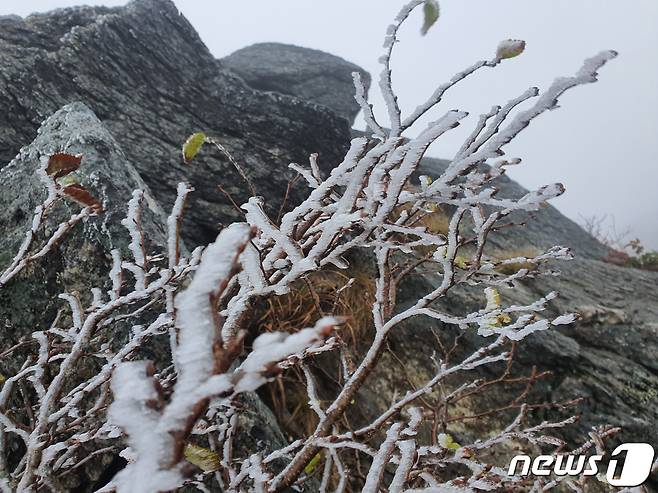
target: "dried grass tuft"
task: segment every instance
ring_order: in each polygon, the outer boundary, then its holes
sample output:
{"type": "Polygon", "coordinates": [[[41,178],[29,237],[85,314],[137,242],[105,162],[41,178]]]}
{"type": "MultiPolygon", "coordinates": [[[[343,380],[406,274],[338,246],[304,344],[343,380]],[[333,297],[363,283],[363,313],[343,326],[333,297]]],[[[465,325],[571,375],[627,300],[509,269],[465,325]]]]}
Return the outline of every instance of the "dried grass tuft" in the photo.
{"type": "MultiPolygon", "coordinates": [[[[368,333],[372,325],[372,307],[374,300],[374,287],[371,275],[364,271],[352,269],[338,271],[328,269],[309,274],[304,280],[297,282],[286,295],[268,297],[255,307],[252,328],[255,333],[278,331],[294,332],[312,325],[322,316],[333,315],[345,317],[346,321],[338,335],[351,352],[356,352],[358,346],[368,339],[368,333]]],[[[292,439],[312,433],[317,423],[317,416],[308,404],[304,375],[297,367],[285,372],[259,392],[261,396],[273,411],[281,427],[292,439]]],[[[339,365],[334,356],[325,355],[309,362],[318,384],[317,391],[322,402],[322,395],[332,395],[339,386],[341,377],[337,372],[339,365]]]]}
{"type": "Polygon", "coordinates": [[[328,315],[335,315],[345,317],[347,321],[340,335],[344,342],[349,343],[358,342],[360,337],[372,326],[372,305],[374,301],[374,288],[371,277],[367,273],[356,270],[325,270],[309,274],[303,281],[298,281],[286,295],[269,297],[256,307],[254,322],[254,328],[257,333],[277,331],[295,332],[305,327],[312,326],[318,318],[328,315]]]}

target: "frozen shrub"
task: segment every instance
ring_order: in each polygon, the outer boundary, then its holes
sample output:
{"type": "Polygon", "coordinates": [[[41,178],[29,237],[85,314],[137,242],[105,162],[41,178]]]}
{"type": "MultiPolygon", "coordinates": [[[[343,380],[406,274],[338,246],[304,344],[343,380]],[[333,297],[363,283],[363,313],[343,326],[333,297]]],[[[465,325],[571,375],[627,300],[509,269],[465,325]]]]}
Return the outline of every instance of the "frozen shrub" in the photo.
{"type": "MultiPolygon", "coordinates": [[[[470,443],[457,443],[446,429],[431,443],[421,443],[418,432],[428,419],[421,402],[452,376],[510,360],[507,345],[577,319],[573,313],[547,318],[541,314],[558,294],[551,292],[524,306],[506,303],[497,289],[529,275],[540,275],[547,261],[571,258],[568,248],[557,246],[527,258],[496,260],[484,248],[499,222],[515,211],[535,211],[565,190],[560,184],[547,185],[516,199],[497,196],[494,181],[519,159],[505,160],[503,148],[539,116],[557,107],[559,97],[570,88],[596,81],[597,71],[616,54],[607,50],[585,61],[575,75],[559,78],[543,93],[534,87],[475,119],[473,129],[442,174],[410,183],[428,147],[448,131],[467,121],[468,113],[454,109],[437,115],[424,129],[417,128],[420,117],[437,110],[446,91],[483,68],[492,68],[524,51],[523,41],[503,40],[490,60],[478,61],[440,86],[410,114],[402,116],[392,82],[391,61],[399,28],[415,8],[425,8],[425,32],[438,17],[438,5],[432,0],[414,0],[404,6],[386,33],[379,86],[383,94],[390,128],[383,126],[366,100],[358,72],[354,74],[356,95],[368,127],[367,137],[354,139],[343,161],[327,177],[321,175],[314,155],[307,167],[293,164],[309,188],[306,199],[276,221],[265,214],[264,199],[254,196],[242,205],[246,221],[225,227],[213,243],[186,256],[180,255],[179,230],[187,195],[194,191],[182,182],[169,219],[168,260],[163,264],[149,265],[140,222],[143,192],[135,191],[124,224],[131,238],[129,259],[114,251],[107,292],[95,288],[92,305],[82,306],[78,297],[65,292],[60,298],[69,306],[70,322],[56,321],[51,328],[33,333],[38,350],[27,358],[20,372],[6,379],[0,394],[0,483],[5,491],[57,490],[57,478],[75,473],[81,462],[94,459],[81,451],[121,454],[128,463],[101,491],[152,493],[215,481],[223,491],[280,491],[317,475],[319,490],[353,488],[345,456],[356,451],[367,465],[359,486],[365,491],[469,491],[513,488],[524,481],[482,458],[490,451],[511,441],[554,447],[564,446],[550,431],[572,424],[575,419],[527,424],[528,407],[520,403],[517,415],[504,429],[470,443]],[[346,256],[355,250],[368,252],[374,266],[367,318],[373,341],[359,360],[347,364],[339,334],[345,319],[331,314],[285,332],[273,330],[260,334],[245,352],[246,325],[256,302],[287,295],[312,274],[329,268],[349,273],[346,256]],[[460,359],[438,360],[434,377],[398,397],[381,415],[357,429],[346,429],[342,419],[377,365],[390,333],[407,320],[423,316],[482,336],[482,348],[460,359]],[[313,431],[276,450],[251,450],[244,456],[236,456],[233,445],[239,408],[234,405],[237,395],[254,390],[291,366],[300,369],[308,403],[317,420],[313,431]],[[329,400],[318,399],[316,375],[308,369],[310,360],[325,352],[338,352],[342,385],[329,400]],[[440,281],[432,288],[403,308],[395,304],[401,280],[422,266],[440,281]],[[479,290],[482,305],[472,313],[450,314],[438,306],[458,286],[479,290]],[[156,337],[168,338],[172,360],[158,366],[134,359],[135,349],[156,337]],[[117,320],[128,321],[148,313],[151,322],[136,322],[127,341],[118,348],[106,343],[117,320]],[[88,380],[72,371],[84,353],[102,351],[104,365],[88,380]],[[33,388],[32,419],[27,420],[9,406],[19,386],[33,388]],[[437,209],[448,215],[439,228],[427,227],[437,209]]],[[[31,243],[49,203],[36,209],[34,225],[13,262],[0,278],[0,287],[10,282],[29,262],[38,261],[73,224],[100,210],[95,202],[77,189],[83,209],[40,247],[31,243]]],[[[184,159],[191,162],[206,142],[216,145],[242,171],[223,146],[202,134],[194,134],[184,146],[184,159]]],[[[51,202],[72,193],[57,182],[66,169],[51,173],[41,168],[51,202]]],[[[440,398],[447,404],[479,389],[475,378],[440,398]]],[[[596,430],[581,452],[595,447],[615,429],[596,430]]],[[[535,487],[547,489],[571,478],[541,478],[535,487]]]]}

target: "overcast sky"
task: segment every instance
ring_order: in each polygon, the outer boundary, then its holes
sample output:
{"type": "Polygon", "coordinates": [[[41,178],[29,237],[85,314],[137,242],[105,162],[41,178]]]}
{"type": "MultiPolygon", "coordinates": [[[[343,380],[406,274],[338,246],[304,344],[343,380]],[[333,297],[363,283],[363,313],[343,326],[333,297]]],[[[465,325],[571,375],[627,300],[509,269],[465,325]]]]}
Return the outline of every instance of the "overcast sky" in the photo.
{"type": "MultiPolygon", "coordinates": [[[[552,203],[578,223],[584,217],[608,215],[615,218],[618,231],[628,228],[650,246],[658,249],[658,0],[603,1],[599,0],[441,0],[442,17],[426,37],[420,37],[421,14],[417,13],[402,32],[394,68],[394,80],[403,110],[410,110],[429,95],[436,85],[475,61],[491,57],[499,41],[510,37],[527,40],[526,53],[494,70],[486,70],[446,96],[443,109],[457,108],[470,111],[473,117],[516,96],[531,85],[546,87],[555,76],[574,74],[583,59],[605,49],[616,49],[621,55],[601,70],[599,83],[575,89],[562,98],[561,108],[534,122],[507,150],[507,155],[523,157],[524,164],[509,171],[511,176],[529,188],[560,180],[567,186],[567,193],[552,203]]],[[[176,5],[197,29],[211,51],[219,58],[254,42],[277,41],[325,50],[359,64],[374,75],[379,73],[378,59],[384,30],[402,4],[402,0],[253,0],[249,1],[175,0],[176,5]]],[[[58,0],[1,0],[0,14],[24,14],[78,4],[82,1],[58,0]]],[[[432,156],[451,157],[471,127],[466,123],[431,149],[432,156]]],[[[123,5],[125,0],[86,0],[90,4],[123,5]]],[[[381,116],[382,101],[376,90],[371,90],[371,99],[381,116]]]]}

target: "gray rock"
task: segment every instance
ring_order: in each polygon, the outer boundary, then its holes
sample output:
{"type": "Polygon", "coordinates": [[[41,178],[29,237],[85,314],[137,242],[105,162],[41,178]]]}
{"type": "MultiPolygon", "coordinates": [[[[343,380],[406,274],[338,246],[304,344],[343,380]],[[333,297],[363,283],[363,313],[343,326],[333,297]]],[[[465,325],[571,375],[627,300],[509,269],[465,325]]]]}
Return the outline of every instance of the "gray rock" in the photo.
{"type": "MultiPolygon", "coordinates": [[[[173,203],[176,184],[183,179],[189,181],[198,189],[191,201],[184,234],[190,246],[206,243],[215,237],[221,225],[242,218],[219,188],[221,184],[238,205],[246,201],[250,192],[227,159],[209,147],[192,165],[182,164],[180,148],[190,134],[203,131],[220,141],[242,166],[259,194],[269,197],[270,213],[275,217],[283,201],[283,192],[294,174],[288,167],[289,162],[307,163],[310,152],[319,152],[321,165],[326,172],[341,160],[349,138],[349,128],[346,121],[323,107],[280,94],[259,92],[247,86],[231,72],[221,68],[188,22],[170,0],[136,0],[121,8],[74,8],[24,18],[0,17],[0,104],[4,109],[0,119],[0,162],[8,162],[25,143],[33,139],[40,122],[71,101],[81,101],[88,105],[109,129],[163,206],[173,203]]],[[[287,204],[298,200],[301,188],[294,188],[287,204]]]]}
{"type": "MultiPolygon", "coordinates": [[[[604,425],[619,426],[622,431],[606,443],[608,451],[621,442],[658,443],[658,369],[656,363],[658,357],[657,328],[654,322],[658,317],[656,298],[658,275],[610,266],[600,261],[583,259],[555,265],[564,271],[561,279],[543,279],[520,284],[513,290],[500,290],[504,303],[532,302],[551,289],[559,289],[563,294],[545,316],[554,316],[566,310],[592,305],[595,299],[608,306],[616,290],[613,279],[633,280],[632,290],[624,306],[633,315],[627,322],[613,325],[602,323],[579,323],[557,330],[533,335],[518,346],[511,377],[529,376],[535,367],[538,373],[549,371],[551,375],[536,382],[531,392],[522,399],[529,403],[561,403],[576,399],[583,399],[576,406],[565,409],[536,409],[526,422],[533,423],[579,415],[580,419],[573,425],[550,433],[567,440],[569,449],[588,440],[592,427],[604,425]]],[[[442,348],[435,342],[440,339],[444,348],[451,348],[458,335],[459,343],[451,354],[451,361],[460,361],[491,340],[484,340],[472,330],[464,331],[424,318],[417,318],[394,330],[376,369],[360,392],[349,415],[350,425],[355,428],[369,423],[387,409],[393,400],[402,397],[410,386],[420,388],[436,374],[437,365],[433,357],[442,357],[442,348]]],[[[524,385],[511,383],[493,385],[479,396],[471,396],[449,407],[448,418],[483,415],[463,422],[450,422],[449,431],[460,444],[496,435],[515,418],[519,407],[506,408],[524,391],[524,385]],[[487,416],[490,410],[499,410],[487,416]]],[[[498,364],[452,376],[433,394],[424,395],[421,400],[428,410],[443,395],[475,379],[494,381],[504,374],[505,363],[498,364]]],[[[441,302],[440,307],[448,312],[467,313],[482,307],[483,298],[481,289],[471,292],[458,289],[441,302]]],[[[408,281],[399,297],[403,304],[436,287],[438,283],[432,276],[416,276],[408,281]]],[[[492,460],[503,465],[515,453],[505,445],[492,460]]],[[[425,427],[418,438],[425,443],[437,438],[425,427]]],[[[658,479],[654,475],[646,487],[658,488],[658,479]]]]}
{"type": "MultiPolygon", "coordinates": [[[[126,215],[126,205],[134,190],[144,190],[145,196],[142,223],[147,251],[157,254],[166,250],[166,216],[133,166],[127,159],[117,142],[89,108],[81,103],[73,103],[64,107],[45,121],[38,131],[35,141],[23,148],[12,162],[1,170],[0,221],[0,273],[9,264],[31,224],[34,209],[46,196],[45,188],[35,173],[43,158],[60,151],[83,156],[82,166],[75,174],[76,179],[103,204],[104,212],[90,218],[69,232],[48,255],[30,264],[16,277],[0,289],[0,331],[2,342],[0,351],[4,351],[37,330],[47,328],[65,303],[57,297],[61,293],[78,293],[85,307],[91,302],[90,288],[98,287],[105,293],[111,286],[108,276],[112,263],[110,251],[115,248],[121,249],[124,258],[129,258],[128,245],[130,238],[121,221],[126,215]]],[[[255,394],[245,394],[240,401],[247,411],[240,416],[238,440],[244,453],[246,446],[267,450],[284,446],[286,442],[271,413],[255,394]]],[[[113,475],[120,463],[115,455],[106,453],[89,462],[74,475],[67,475],[61,482],[62,491],[94,491],[113,475]]],[[[166,337],[152,338],[134,357],[153,360],[159,367],[169,360],[169,344],[166,337]]],[[[49,236],[59,224],[82,207],[66,200],[50,212],[43,229],[49,236]]],[[[0,360],[0,375],[13,375],[17,373],[25,355],[20,351],[0,360]]],[[[92,377],[99,369],[93,358],[81,358],[76,369],[76,376],[92,377]]],[[[114,342],[120,342],[127,336],[130,326],[116,322],[112,327],[114,342]]],[[[141,316],[131,322],[147,324],[161,311],[146,310],[141,316]]],[[[36,245],[42,245],[39,241],[43,235],[37,235],[36,245]]]]}
{"type": "Polygon", "coordinates": [[[326,106],[345,118],[352,124],[360,109],[354,98],[355,91],[351,74],[356,71],[360,73],[367,90],[371,80],[370,75],[360,67],[341,58],[321,51],[292,45],[277,43],[258,43],[239,50],[220,60],[221,64],[236,73],[250,86],[256,89],[290,95],[326,106]]]}
{"type": "MultiPolygon", "coordinates": [[[[558,262],[551,265],[562,272],[560,277],[547,276],[519,283],[512,289],[500,289],[504,303],[527,304],[555,289],[561,296],[550,305],[547,317],[571,311],[590,313],[593,305],[599,307],[598,316],[586,318],[570,326],[533,335],[520,344],[514,369],[521,374],[527,374],[534,365],[539,371],[552,371],[550,379],[539,382],[530,398],[536,402],[559,402],[580,397],[585,399],[576,409],[582,416],[577,425],[566,430],[564,436],[572,443],[585,441],[592,426],[605,425],[622,426],[619,441],[658,443],[658,430],[655,425],[658,420],[658,332],[655,323],[658,318],[658,273],[618,267],[599,260],[578,257],[574,261],[558,262]],[[623,286],[628,291],[623,302],[616,301],[618,289],[623,286]]],[[[425,320],[418,320],[392,334],[392,345],[411,362],[404,365],[413,376],[413,382],[427,381],[436,369],[429,356],[438,348],[427,342],[434,340],[433,330],[445,338],[444,344],[449,345],[459,330],[425,320]]],[[[396,359],[383,360],[378,369],[381,376],[375,379],[383,389],[378,389],[369,403],[380,412],[388,406],[388,396],[404,388],[406,375],[402,372],[396,359]]],[[[469,291],[458,289],[441,302],[445,310],[455,313],[467,313],[482,307],[482,290],[469,291]]],[[[438,285],[438,280],[429,275],[413,278],[404,289],[400,299],[401,303],[438,285]]],[[[499,386],[487,399],[486,406],[508,403],[519,389],[512,386],[499,386]]],[[[486,342],[480,337],[468,332],[462,334],[459,351],[455,357],[469,354],[486,342]]],[[[494,425],[490,421],[470,428],[470,432],[492,432],[485,427],[494,425]]],[[[493,422],[501,426],[512,414],[501,413],[493,422]]],[[[450,383],[456,386],[474,375],[464,375],[450,383]]],[[[493,374],[488,369],[477,372],[479,376],[492,378],[493,374]]]]}
{"type": "MultiPolygon", "coordinates": [[[[145,190],[145,206],[142,219],[147,248],[157,254],[164,247],[166,217],[133,166],[129,162],[116,141],[88,107],[78,102],[64,107],[43,123],[34,142],[22,149],[14,160],[0,171],[1,190],[0,199],[0,270],[5,270],[31,223],[34,209],[47,196],[44,186],[35,174],[43,158],[60,151],[83,156],[82,165],[75,175],[79,182],[103,204],[105,210],[102,214],[90,217],[70,231],[45,257],[31,263],[16,277],[0,289],[0,322],[3,352],[35,331],[48,329],[65,302],[57,297],[61,293],[77,293],[85,307],[91,302],[90,288],[95,287],[105,291],[111,287],[108,276],[112,263],[110,251],[118,247],[127,259],[129,236],[121,221],[126,215],[126,202],[136,189],[145,190]]],[[[114,463],[112,454],[102,454],[97,460],[88,462],[77,474],[67,476],[60,481],[62,490],[92,491],[92,487],[114,463]]],[[[59,203],[49,214],[41,233],[37,235],[36,245],[42,245],[45,234],[49,236],[59,224],[82,208],[69,200],[59,203]]],[[[19,350],[0,360],[0,375],[15,375],[26,355],[19,350]]],[[[151,341],[147,350],[141,353],[141,357],[162,361],[168,353],[168,344],[160,338],[151,341]]],[[[76,375],[90,378],[98,372],[98,362],[91,358],[81,358],[76,369],[76,375]]],[[[129,325],[118,323],[113,328],[113,337],[117,342],[127,337],[129,325]]]]}
{"type": "MultiPolygon", "coordinates": [[[[6,267],[17,250],[31,224],[34,210],[46,197],[46,190],[35,173],[40,164],[40,158],[60,151],[83,156],[82,166],[75,174],[80,183],[104,205],[105,211],[74,228],[48,256],[29,265],[25,271],[0,290],[0,327],[6,327],[3,331],[3,347],[34,330],[51,322],[62,302],[57,297],[58,293],[78,291],[84,299],[89,300],[91,287],[107,288],[112,249],[119,247],[127,257],[129,237],[121,222],[126,216],[126,204],[135,189],[145,190],[145,205],[143,224],[148,249],[157,252],[165,245],[166,216],[133,166],[127,159],[117,142],[89,108],[79,102],[64,107],[43,123],[34,142],[22,149],[14,160],[0,171],[2,190],[0,201],[0,269],[6,267]]],[[[49,215],[43,231],[50,233],[61,223],[82,207],[70,201],[63,201],[49,215]]]]}

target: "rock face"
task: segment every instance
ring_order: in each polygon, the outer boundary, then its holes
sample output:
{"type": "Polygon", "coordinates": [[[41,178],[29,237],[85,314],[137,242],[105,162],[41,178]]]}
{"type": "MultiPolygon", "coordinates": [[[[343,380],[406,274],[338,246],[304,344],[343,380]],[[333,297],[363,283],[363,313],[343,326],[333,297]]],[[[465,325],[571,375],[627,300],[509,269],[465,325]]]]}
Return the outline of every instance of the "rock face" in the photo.
{"type": "MultiPolygon", "coordinates": [[[[173,203],[176,184],[183,179],[191,182],[198,192],[191,204],[185,236],[191,246],[207,242],[215,237],[220,227],[241,217],[217,186],[221,185],[239,205],[248,199],[248,189],[227,159],[208,147],[192,167],[181,163],[180,148],[190,133],[203,131],[220,141],[246,171],[258,194],[272,198],[272,213],[276,216],[288,182],[295,175],[287,168],[290,162],[307,162],[309,153],[319,152],[321,165],[326,171],[339,162],[349,137],[348,123],[328,109],[283,94],[259,92],[247,86],[235,75],[220,67],[191,26],[169,0],[137,0],[121,8],[76,8],[22,18],[0,17],[0,104],[4,109],[0,119],[0,162],[9,162],[21,146],[33,139],[41,122],[65,104],[76,101],[84,101],[110,130],[160,202],[167,205],[173,203]]],[[[290,200],[296,200],[298,189],[294,189],[290,200]]]]}
{"type": "MultiPolygon", "coordinates": [[[[0,268],[4,268],[17,250],[31,224],[34,210],[46,197],[46,189],[35,174],[43,159],[59,151],[83,155],[82,165],[75,174],[78,181],[104,205],[104,213],[89,218],[66,235],[53,251],[43,259],[30,264],[26,271],[0,291],[0,326],[9,327],[3,335],[5,345],[8,339],[15,340],[38,327],[53,320],[61,302],[57,297],[60,293],[77,291],[87,298],[90,287],[106,287],[108,280],[107,274],[112,264],[110,252],[115,247],[128,254],[129,236],[120,221],[126,217],[126,204],[135,189],[145,190],[145,207],[143,225],[149,249],[155,251],[161,250],[165,244],[166,216],[133,166],[127,159],[117,142],[89,108],[80,102],[63,107],[43,123],[34,142],[21,149],[17,157],[0,171],[2,190],[0,197],[0,229],[3,233],[0,239],[0,268]]],[[[45,231],[50,235],[59,224],[81,209],[80,205],[67,201],[59,204],[48,216],[45,231]]]]}
{"type": "MultiPolygon", "coordinates": [[[[30,227],[35,207],[46,198],[46,189],[35,173],[43,160],[60,151],[83,156],[81,167],[73,176],[104,205],[104,212],[90,217],[73,228],[45,257],[31,263],[17,276],[0,290],[0,322],[3,350],[11,347],[22,339],[30,340],[32,331],[47,329],[65,304],[58,296],[62,293],[77,293],[86,307],[91,301],[90,288],[95,287],[105,291],[112,286],[107,275],[112,265],[110,251],[118,248],[127,259],[129,236],[121,221],[126,215],[126,204],[135,189],[145,190],[142,223],[149,251],[163,251],[165,243],[166,217],[137,172],[127,159],[117,142],[89,108],[81,103],[74,103],[59,110],[43,123],[34,142],[21,149],[17,157],[0,171],[2,190],[0,197],[0,271],[4,271],[30,227]]],[[[96,461],[91,461],[74,476],[69,476],[61,485],[68,491],[92,491],[91,487],[103,478],[113,462],[112,455],[104,454],[96,461]]],[[[41,233],[36,235],[35,244],[41,246],[60,224],[82,208],[76,203],[65,201],[55,205],[48,215],[41,233]]],[[[24,356],[20,351],[0,360],[0,375],[16,375],[24,356]]],[[[143,357],[159,360],[169,352],[165,341],[153,340],[143,357]]],[[[91,361],[81,360],[76,368],[76,374],[91,377],[97,373],[98,367],[91,361]]],[[[129,327],[117,323],[115,336],[118,341],[128,334],[129,327]]]]}
{"type": "Polygon", "coordinates": [[[360,108],[354,99],[353,71],[359,72],[367,90],[370,84],[370,75],[359,67],[339,57],[317,50],[279,43],[258,43],[239,50],[220,60],[221,64],[236,73],[250,86],[256,89],[290,95],[326,106],[345,118],[352,124],[360,108]]]}
{"type": "MultiPolygon", "coordinates": [[[[147,250],[154,253],[166,251],[166,215],[116,141],[92,111],[82,103],[73,103],[62,108],[43,123],[34,142],[21,149],[17,157],[0,171],[1,194],[0,199],[0,271],[4,270],[21,243],[31,223],[34,209],[46,196],[46,189],[35,174],[43,159],[61,151],[84,157],[80,169],[74,174],[75,178],[103,204],[104,212],[91,217],[71,230],[45,257],[32,263],[0,290],[0,322],[3,350],[11,347],[37,328],[48,327],[64,303],[57,296],[61,293],[77,293],[86,307],[91,301],[90,287],[98,287],[104,292],[112,286],[107,275],[112,265],[111,249],[120,249],[124,258],[129,258],[129,234],[121,222],[126,216],[126,204],[135,189],[144,191],[142,226],[147,250]]],[[[240,401],[249,411],[240,415],[239,447],[262,447],[269,449],[287,444],[271,412],[255,394],[244,394],[240,401]]],[[[94,491],[105,483],[116,470],[116,462],[111,454],[104,454],[96,461],[90,461],[74,477],[69,475],[61,486],[67,491],[94,491]]],[[[49,214],[43,230],[48,235],[82,207],[72,202],[59,203],[49,214]]],[[[162,337],[151,339],[136,356],[159,362],[168,361],[169,343],[162,337]]],[[[20,352],[17,357],[4,357],[0,362],[0,375],[14,375],[19,371],[22,358],[20,352]]],[[[94,376],[98,370],[94,363],[83,359],[77,365],[76,374],[94,376]]],[[[129,325],[114,324],[115,338],[120,339],[131,329],[129,325]]],[[[41,245],[41,235],[37,235],[36,244],[41,245]]],[[[143,316],[148,321],[148,309],[143,316]]],[[[149,323],[139,318],[135,322],[149,323]]]]}
{"type": "MultiPolygon", "coordinates": [[[[54,317],[57,293],[101,285],[108,271],[110,247],[125,247],[127,239],[118,221],[125,216],[125,203],[134,188],[150,189],[148,224],[156,251],[164,240],[163,213],[173,202],[177,181],[188,180],[197,188],[186,219],[185,237],[190,247],[214,239],[220,226],[241,217],[217,186],[221,185],[239,205],[250,193],[229,161],[208,147],[192,165],[181,164],[180,147],[190,133],[202,130],[222,143],[240,164],[259,193],[278,210],[293,174],[286,168],[290,161],[305,162],[310,152],[318,152],[324,172],[340,161],[349,139],[348,120],[355,115],[350,81],[345,78],[355,67],[330,55],[280,44],[255,45],[217,62],[169,0],[137,0],[122,8],[73,8],[22,18],[0,17],[0,125],[0,162],[10,162],[22,146],[32,141],[0,174],[0,268],[6,264],[17,246],[44,191],[33,175],[40,157],[59,150],[85,155],[79,179],[107,204],[105,215],[91,218],[46,261],[36,264],[8,290],[0,291],[0,328],[7,344],[33,329],[37,322],[54,317]],[[41,122],[52,115],[38,133],[41,122]]],[[[553,312],[579,310],[587,316],[577,325],[532,338],[522,345],[516,362],[519,371],[552,370],[554,377],[540,381],[533,397],[554,402],[583,395],[583,418],[569,437],[582,442],[593,425],[608,423],[624,426],[620,440],[658,443],[658,273],[617,267],[599,260],[606,254],[606,248],[550,206],[524,227],[508,229],[492,236],[492,247],[507,254],[524,249],[539,249],[558,244],[574,247],[578,259],[559,265],[563,276],[527,281],[500,294],[512,302],[528,302],[553,289],[561,293],[553,312]]],[[[457,329],[421,322],[393,334],[390,345],[407,358],[412,380],[422,382],[436,370],[428,357],[434,350],[432,329],[449,338],[457,329]]],[[[394,357],[383,355],[373,387],[364,389],[358,412],[366,417],[378,414],[408,382],[394,357]]],[[[458,292],[446,301],[460,313],[481,305],[482,300],[468,292],[458,292]]],[[[437,280],[428,275],[407,284],[402,301],[434,286],[437,280]]],[[[524,189],[504,176],[499,182],[502,195],[523,195],[524,189]]],[[[263,409],[265,435],[280,441],[281,434],[263,409]]],[[[439,160],[426,160],[423,172],[436,176],[446,164],[439,160]]],[[[465,334],[461,348],[465,353],[482,343],[477,337],[465,334]]],[[[263,439],[263,433],[252,433],[251,444],[263,439]]],[[[298,199],[301,188],[292,190],[289,201],[298,199]]],[[[12,371],[3,361],[2,373],[12,371]]],[[[256,401],[249,408],[258,409],[262,404],[256,401]]],[[[509,395],[497,395],[502,403],[509,395]]]]}
{"type": "MultiPolygon", "coordinates": [[[[571,247],[576,255],[574,260],[553,264],[561,273],[560,277],[547,276],[516,284],[513,289],[501,290],[501,295],[511,303],[524,304],[531,302],[551,291],[556,291],[561,295],[550,305],[551,315],[575,311],[582,315],[582,321],[571,326],[536,335],[524,341],[517,356],[516,369],[525,372],[534,366],[540,371],[551,371],[552,377],[536,387],[536,399],[541,402],[559,402],[582,397],[580,423],[568,432],[567,437],[575,442],[582,440],[593,426],[608,424],[623,427],[619,437],[621,441],[643,441],[658,445],[658,368],[656,364],[658,353],[658,273],[620,267],[603,261],[608,249],[552,206],[547,206],[533,219],[511,216],[514,221],[528,221],[525,225],[500,231],[490,237],[491,250],[512,256],[523,251],[547,248],[555,244],[571,247]]],[[[426,363],[433,349],[421,346],[420,341],[431,336],[432,327],[454,337],[454,329],[422,323],[392,336],[395,344],[405,348],[405,354],[418,354],[415,378],[427,379],[435,369],[426,363]]],[[[458,292],[443,302],[451,309],[461,313],[477,310],[481,302],[479,293],[458,292]]],[[[517,183],[502,175],[497,184],[501,196],[519,197],[527,191],[517,183]]],[[[379,378],[391,387],[379,395],[387,395],[404,382],[392,383],[400,378],[392,361],[379,366],[386,375],[379,378]]],[[[406,291],[408,297],[435,287],[437,281],[430,276],[413,281],[406,291]]],[[[442,160],[425,159],[421,171],[432,176],[438,176],[448,163],[442,160]]],[[[469,351],[483,343],[481,338],[465,336],[462,350],[469,351]]],[[[512,397],[504,391],[495,396],[502,402],[512,397]]]]}

